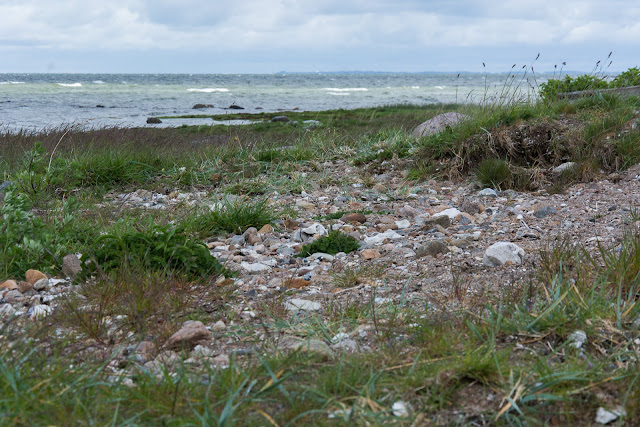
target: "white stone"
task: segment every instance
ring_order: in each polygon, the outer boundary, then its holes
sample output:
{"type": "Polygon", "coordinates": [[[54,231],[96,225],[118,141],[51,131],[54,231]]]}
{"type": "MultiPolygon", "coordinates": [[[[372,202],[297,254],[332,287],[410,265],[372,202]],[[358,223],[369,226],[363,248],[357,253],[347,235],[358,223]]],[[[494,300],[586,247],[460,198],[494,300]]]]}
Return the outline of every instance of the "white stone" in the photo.
{"type": "Polygon", "coordinates": [[[331,342],[333,343],[337,343],[345,339],[347,339],[349,338],[349,334],[342,332],[335,335],[335,336],[331,338],[331,342]]]}
{"type": "Polygon", "coordinates": [[[247,271],[253,273],[257,272],[270,271],[271,267],[261,263],[255,263],[242,262],[241,267],[247,271]]]}
{"type": "Polygon", "coordinates": [[[329,261],[329,262],[334,260],[334,256],[325,253],[319,252],[317,252],[306,258],[312,260],[316,260],[320,259],[325,261],[329,261]]]}
{"type": "Polygon", "coordinates": [[[31,320],[36,320],[41,319],[47,316],[53,309],[52,307],[45,305],[38,305],[33,307],[29,310],[30,312],[30,316],[29,316],[31,320]]]}
{"type": "Polygon", "coordinates": [[[455,219],[457,216],[461,214],[461,213],[458,209],[454,208],[449,208],[439,213],[438,215],[444,215],[448,216],[451,220],[455,219]]]}
{"type": "Polygon", "coordinates": [[[306,234],[313,235],[319,234],[324,236],[328,234],[328,233],[325,227],[318,223],[317,223],[305,228],[303,228],[300,230],[306,234]]]}
{"type": "Polygon", "coordinates": [[[626,411],[622,407],[618,407],[612,410],[608,410],[600,406],[597,411],[596,418],[597,423],[605,425],[610,423],[618,418],[618,417],[626,415],[626,411]]]}
{"type": "Polygon", "coordinates": [[[400,239],[404,237],[397,233],[393,230],[387,230],[386,232],[377,234],[378,235],[364,238],[364,242],[368,244],[380,244],[387,239],[400,239]]]}
{"type": "Polygon", "coordinates": [[[569,335],[568,338],[569,345],[573,347],[578,349],[582,347],[587,341],[587,336],[585,332],[580,330],[576,330],[569,335]]]}
{"type": "Polygon", "coordinates": [[[397,401],[392,404],[392,409],[394,416],[399,417],[408,417],[409,415],[409,406],[406,402],[402,401],[397,401]]]}
{"type": "Polygon", "coordinates": [[[483,263],[490,267],[494,267],[502,265],[508,262],[516,264],[521,264],[526,252],[521,248],[513,243],[509,242],[498,242],[488,247],[483,258],[483,263]]]}
{"type": "Polygon", "coordinates": [[[405,229],[410,227],[410,225],[411,225],[409,220],[402,220],[398,221],[395,221],[395,225],[399,228],[397,229],[405,229]]]}
{"type": "Polygon", "coordinates": [[[315,311],[319,310],[322,306],[320,303],[312,301],[301,299],[292,299],[285,303],[285,307],[287,310],[295,312],[301,310],[311,311],[315,311]]]}
{"type": "Polygon", "coordinates": [[[492,189],[488,188],[486,188],[477,193],[479,196],[490,197],[497,197],[498,195],[496,191],[492,189]]]}

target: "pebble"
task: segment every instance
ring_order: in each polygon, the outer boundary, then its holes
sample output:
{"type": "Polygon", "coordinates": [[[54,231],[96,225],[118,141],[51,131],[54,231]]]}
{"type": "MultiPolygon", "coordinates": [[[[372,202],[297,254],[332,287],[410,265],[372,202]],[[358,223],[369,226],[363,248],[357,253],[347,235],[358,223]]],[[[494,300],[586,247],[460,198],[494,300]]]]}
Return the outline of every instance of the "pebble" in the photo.
{"type": "Polygon", "coordinates": [[[362,257],[366,260],[376,259],[381,257],[382,256],[379,251],[375,249],[370,248],[362,251],[362,257]]]}
{"type": "Polygon", "coordinates": [[[534,216],[539,219],[541,219],[553,214],[557,213],[557,209],[551,206],[546,206],[544,207],[539,209],[534,212],[534,216]]]}
{"type": "Polygon", "coordinates": [[[36,283],[38,280],[42,279],[46,279],[48,278],[45,274],[38,270],[35,270],[31,269],[26,271],[25,275],[26,281],[32,284],[36,283]]]}
{"type": "Polygon", "coordinates": [[[497,198],[498,196],[497,192],[495,190],[488,188],[486,188],[478,192],[478,196],[485,197],[493,197],[497,198]]]}
{"type": "Polygon", "coordinates": [[[183,324],[183,327],[169,338],[165,344],[165,347],[169,349],[179,349],[183,347],[190,347],[192,348],[196,346],[198,342],[203,341],[212,340],[211,332],[206,328],[202,322],[198,321],[188,321],[183,324]]]}
{"type": "Polygon", "coordinates": [[[448,247],[442,241],[437,240],[426,243],[415,250],[415,254],[416,258],[420,258],[426,256],[430,256],[435,257],[440,254],[448,253],[449,251],[448,247]]]}
{"type": "Polygon", "coordinates": [[[320,303],[303,299],[298,299],[294,298],[287,301],[284,305],[287,310],[294,312],[301,311],[299,310],[308,311],[318,311],[323,307],[320,303]]]}

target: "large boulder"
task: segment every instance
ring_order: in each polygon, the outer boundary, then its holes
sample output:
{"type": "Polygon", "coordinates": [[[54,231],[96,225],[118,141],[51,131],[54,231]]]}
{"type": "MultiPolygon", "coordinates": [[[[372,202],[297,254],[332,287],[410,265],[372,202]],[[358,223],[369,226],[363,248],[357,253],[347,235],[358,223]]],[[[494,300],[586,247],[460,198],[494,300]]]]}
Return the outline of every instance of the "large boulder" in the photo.
{"type": "Polygon", "coordinates": [[[424,122],[415,128],[412,133],[415,137],[420,138],[441,132],[446,129],[446,126],[453,127],[461,121],[469,119],[471,117],[455,112],[448,112],[436,116],[424,122]]]}

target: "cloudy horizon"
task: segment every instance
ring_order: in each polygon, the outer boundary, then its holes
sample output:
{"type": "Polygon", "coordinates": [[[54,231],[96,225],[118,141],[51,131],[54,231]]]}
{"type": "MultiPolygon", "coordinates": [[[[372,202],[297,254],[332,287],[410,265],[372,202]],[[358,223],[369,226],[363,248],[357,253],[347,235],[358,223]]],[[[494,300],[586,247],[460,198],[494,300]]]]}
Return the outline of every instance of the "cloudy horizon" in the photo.
{"type": "Polygon", "coordinates": [[[480,1],[356,0],[348,2],[334,0],[222,1],[183,0],[179,3],[166,0],[114,0],[107,2],[92,0],[71,0],[58,4],[42,0],[0,0],[0,72],[185,73],[253,73],[339,71],[425,72],[504,72],[514,65],[533,65],[538,72],[552,71],[566,61],[565,70],[590,72],[599,60],[604,71],[615,72],[639,65],[637,53],[640,42],[640,3],[624,0],[604,2],[570,0],[562,2],[524,0],[516,2],[480,1]]]}

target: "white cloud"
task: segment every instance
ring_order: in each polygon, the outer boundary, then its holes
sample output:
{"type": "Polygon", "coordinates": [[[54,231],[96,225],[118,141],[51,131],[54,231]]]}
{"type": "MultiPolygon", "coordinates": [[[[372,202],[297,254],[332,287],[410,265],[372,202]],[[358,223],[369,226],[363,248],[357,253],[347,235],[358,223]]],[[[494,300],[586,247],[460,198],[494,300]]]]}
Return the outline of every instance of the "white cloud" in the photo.
{"type": "Polygon", "coordinates": [[[461,48],[495,49],[521,46],[527,49],[555,49],[562,45],[572,49],[579,45],[593,43],[615,47],[638,45],[640,38],[640,4],[635,0],[569,0],[467,1],[375,0],[181,0],[70,0],[62,2],[44,0],[0,1],[0,52],[22,50],[27,57],[30,49],[44,49],[65,52],[103,50],[107,52],[203,52],[217,54],[242,53],[246,55],[269,53],[283,58],[288,51],[293,57],[309,50],[345,55],[358,49],[383,55],[381,50],[416,51],[432,49],[461,48]]]}

